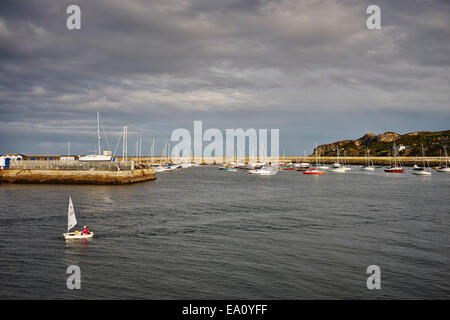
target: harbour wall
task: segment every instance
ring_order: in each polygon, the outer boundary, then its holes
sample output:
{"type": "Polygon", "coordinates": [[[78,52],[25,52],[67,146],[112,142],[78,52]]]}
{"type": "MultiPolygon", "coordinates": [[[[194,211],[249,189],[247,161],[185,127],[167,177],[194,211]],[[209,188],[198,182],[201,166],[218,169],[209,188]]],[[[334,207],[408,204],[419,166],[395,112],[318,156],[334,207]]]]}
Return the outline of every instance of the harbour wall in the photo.
{"type": "Polygon", "coordinates": [[[37,169],[8,169],[0,170],[0,183],[27,183],[50,184],[83,184],[106,185],[119,185],[154,180],[156,179],[155,168],[144,168],[146,169],[125,170],[121,171],[101,170],[88,170],[84,171],[80,170],[53,170],[45,169],[41,170],[37,169]]]}

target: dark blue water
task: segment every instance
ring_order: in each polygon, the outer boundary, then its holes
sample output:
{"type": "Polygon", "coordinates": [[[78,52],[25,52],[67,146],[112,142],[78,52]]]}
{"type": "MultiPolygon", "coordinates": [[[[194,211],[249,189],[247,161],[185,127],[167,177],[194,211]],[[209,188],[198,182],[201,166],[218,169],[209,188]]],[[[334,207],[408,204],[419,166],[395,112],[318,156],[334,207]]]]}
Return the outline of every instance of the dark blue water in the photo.
{"type": "Polygon", "coordinates": [[[213,166],[161,173],[156,181],[124,186],[20,185],[0,184],[0,298],[51,299],[96,298],[129,299],[134,298],[157,299],[330,299],[450,298],[450,197],[450,174],[434,173],[432,177],[420,177],[409,174],[389,175],[383,172],[367,173],[354,168],[347,174],[329,174],[325,176],[308,176],[295,171],[286,171],[270,177],[255,176],[242,172],[226,173],[213,166]],[[96,232],[95,239],[86,242],[66,243],[61,239],[67,225],[66,216],[69,195],[73,200],[80,228],[85,224],[96,232]],[[373,264],[381,267],[381,290],[368,290],[366,286],[366,267],[373,264]],[[68,290],[66,268],[74,264],[81,268],[81,290],[68,290]]]}

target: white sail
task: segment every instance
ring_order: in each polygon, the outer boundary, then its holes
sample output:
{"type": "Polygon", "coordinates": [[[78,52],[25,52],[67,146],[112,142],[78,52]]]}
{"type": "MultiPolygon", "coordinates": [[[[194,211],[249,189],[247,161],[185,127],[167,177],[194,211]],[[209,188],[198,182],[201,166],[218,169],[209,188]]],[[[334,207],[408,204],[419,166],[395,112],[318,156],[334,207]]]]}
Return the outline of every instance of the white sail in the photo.
{"type": "Polygon", "coordinates": [[[68,231],[74,227],[77,223],[76,216],[75,218],[75,213],[73,205],[71,198],[70,196],[69,198],[68,215],[68,231]]]}

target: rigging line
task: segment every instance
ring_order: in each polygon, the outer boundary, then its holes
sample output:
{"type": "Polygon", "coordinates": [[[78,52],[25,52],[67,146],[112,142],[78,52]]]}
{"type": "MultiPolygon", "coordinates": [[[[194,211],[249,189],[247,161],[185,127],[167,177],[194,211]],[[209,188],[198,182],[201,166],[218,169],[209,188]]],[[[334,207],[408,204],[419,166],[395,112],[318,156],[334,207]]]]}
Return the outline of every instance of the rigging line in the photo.
{"type": "Polygon", "coordinates": [[[110,147],[108,141],[103,125],[100,115],[99,118],[100,121],[99,121],[102,128],[102,131],[105,138],[108,150],[110,150],[110,147]]]}
{"type": "Polygon", "coordinates": [[[121,139],[123,135],[123,130],[122,130],[118,139],[118,141],[113,155],[113,159],[116,155],[117,149],[121,140],[121,139]]]}
{"type": "Polygon", "coordinates": [[[150,149],[150,156],[152,156],[152,152],[154,155],[154,146],[155,140],[153,137],[152,143],[150,149]]]}

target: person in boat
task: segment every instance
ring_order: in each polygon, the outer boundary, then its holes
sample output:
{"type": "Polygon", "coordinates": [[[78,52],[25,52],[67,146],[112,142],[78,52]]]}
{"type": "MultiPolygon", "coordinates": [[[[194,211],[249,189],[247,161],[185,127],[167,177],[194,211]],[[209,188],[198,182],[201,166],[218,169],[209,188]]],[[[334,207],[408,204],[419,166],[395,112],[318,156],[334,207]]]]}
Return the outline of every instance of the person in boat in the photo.
{"type": "Polygon", "coordinates": [[[82,234],[84,235],[88,235],[89,233],[89,231],[86,225],[85,227],[84,225],[82,234]]]}

